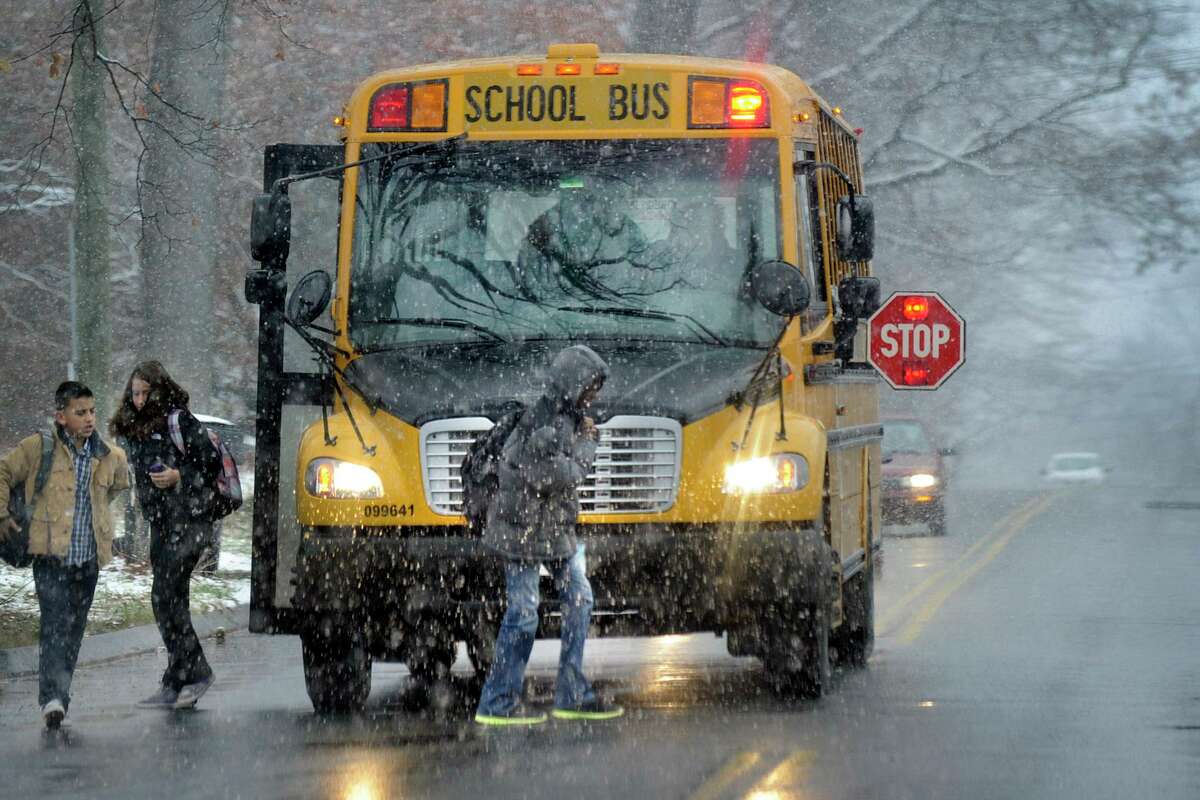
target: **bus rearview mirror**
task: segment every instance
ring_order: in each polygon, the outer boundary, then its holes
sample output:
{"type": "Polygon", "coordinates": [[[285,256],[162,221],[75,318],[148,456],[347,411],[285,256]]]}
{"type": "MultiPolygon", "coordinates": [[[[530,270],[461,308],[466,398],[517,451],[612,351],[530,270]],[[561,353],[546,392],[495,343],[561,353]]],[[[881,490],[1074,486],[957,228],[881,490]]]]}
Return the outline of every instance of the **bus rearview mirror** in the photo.
{"type": "Polygon", "coordinates": [[[875,277],[851,276],[842,280],[838,285],[838,299],[842,317],[849,319],[867,319],[878,310],[881,304],[881,291],[879,279],[875,277]]]}
{"type": "Polygon", "coordinates": [[[254,259],[266,265],[270,262],[286,261],[290,245],[290,230],[291,210],[290,197],[280,191],[258,195],[253,201],[251,227],[251,254],[254,259]]]}
{"type": "Polygon", "coordinates": [[[873,204],[869,197],[862,195],[849,195],[839,198],[837,205],[837,245],[840,258],[845,261],[866,261],[873,258],[875,228],[873,204]]]}

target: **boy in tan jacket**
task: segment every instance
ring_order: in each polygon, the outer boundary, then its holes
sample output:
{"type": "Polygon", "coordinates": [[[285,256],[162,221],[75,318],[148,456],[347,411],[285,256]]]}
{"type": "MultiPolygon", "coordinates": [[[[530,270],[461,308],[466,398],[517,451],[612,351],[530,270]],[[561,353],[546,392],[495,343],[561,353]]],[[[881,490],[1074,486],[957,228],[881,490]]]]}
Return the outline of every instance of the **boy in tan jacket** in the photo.
{"type": "MultiPolygon", "coordinates": [[[[41,494],[34,498],[34,482],[42,457],[42,435],[37,433],[23,440],[0,461],[0,497],[8,497],[11,488],[23,482],[31,517],[28,552],[34,556],[33,571],[40,612],[39,661],[39,702],[47,729],[58,728],[69,707],[71,683],[100,569],[111,559],[113,531],[109,500],[129,485],[125,452],[103,441],[96,430],[96,411],[93,393],[81,383],[66,380],[55,392],[55,429],[50,472],[41,494]]],[[[20,529],[5,508],[0,508],[0,535],[8,537],[20,529]]]]}

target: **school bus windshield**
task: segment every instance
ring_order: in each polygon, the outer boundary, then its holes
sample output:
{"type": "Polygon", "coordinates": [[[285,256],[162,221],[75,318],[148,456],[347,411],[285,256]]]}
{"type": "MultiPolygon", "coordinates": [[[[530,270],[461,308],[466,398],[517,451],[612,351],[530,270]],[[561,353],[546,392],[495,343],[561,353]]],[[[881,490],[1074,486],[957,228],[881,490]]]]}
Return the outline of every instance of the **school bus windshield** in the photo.
{"type": "Polygon", "coordinates": [[[647,339],[696,341],[745,346],[769,346],[781,323],[745,293],[744,276],[751,265],[780,256],[777,192],[778,154],[776,142],[766,139],[712,139],[704,140],[468,142],[434,158],[424,154],[405,159],[403,145],[367,145],[361,154],[365,159],[394,149],[396,156],[363,165],[358,181],[350,295],[350,332],[359,351],[486,338],[521,339],[647,339]]]}

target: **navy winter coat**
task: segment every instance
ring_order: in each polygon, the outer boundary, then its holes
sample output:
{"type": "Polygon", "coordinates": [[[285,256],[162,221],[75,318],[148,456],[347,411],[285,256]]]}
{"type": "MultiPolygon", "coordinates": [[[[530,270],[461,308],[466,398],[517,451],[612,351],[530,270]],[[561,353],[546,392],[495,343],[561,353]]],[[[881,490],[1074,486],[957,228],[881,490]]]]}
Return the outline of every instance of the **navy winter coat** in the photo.
{"type": "Polygon", "coordinates": [[[586,389],[602,384],[607,376],[607,366],[601,357],[585,345],[575,345],[558,352],[550,367],[545,394],[525,412],[502,450],[498,468],[499,485],[489,508],[484,537],[485,544],[508,558],[530,561],[548,561],[570,558],[576,550],[575,530],[579,507],[577,490],[593,464],[597,443],[582,433],[584,414],[578,403],[586,389]]]}
{"type": "Polygon", "coordinates": [[[144,516],[156,527],[165,525],[173,528],[198,521],[207,521],[214,501],[214,487],[221,468],[221,456],[208,437],[204,427],[189,411],[185,410],[180,415],[179,422],[186,453],[181,453],[170,440],[165,416],[159,429],[143,439],[130,439],[126,443],[135,483],[136,494],[144,516]],[[180,471],[180,481],[171,490],[156,489],[150,480],[149,467],[157,461],[180,471]]]}

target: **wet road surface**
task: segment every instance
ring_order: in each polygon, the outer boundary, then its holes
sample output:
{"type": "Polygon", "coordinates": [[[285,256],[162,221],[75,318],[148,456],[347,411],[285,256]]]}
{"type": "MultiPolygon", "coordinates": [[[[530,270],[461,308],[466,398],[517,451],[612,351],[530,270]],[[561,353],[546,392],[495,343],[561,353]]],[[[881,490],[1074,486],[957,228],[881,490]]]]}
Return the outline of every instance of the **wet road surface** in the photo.
{"type": "MultiPolygon", "coordinates": [[[[304,691],[298,638],[230,634],[223,643],[204,642],[219,681],[193,713],[139,711],[132,704],[152,690],[165,661],[161,652],[84,668],[76,674],[70,727],[57,735],[42,734],[33,678],[14,679],[0,689],[0,797],[187,798],[617,797],[622,798],[1042,798],[1196,798],[1200,788],[1200,511],[1145,507],[1153,498],[1137,488],[1106,487],[1022,492],[960,491],[950,505],[950,535],[931,539],[919,528],[891,529],[876,587],[878,641],[867,669],[837,671],[832,693],[817,702],[776,699],[758,662],[726,656],[723,640],[710,635],[589,641],[589,673],[628,708],[625,719],[595,724],[556,722],[527,731],[478,730],[469,720],[476,692],[462,657],[453,687],[427,697],[397,664],[376,665],[368,714],[328,721],[314,717],[304,691]]],[[[534,700],[550,704],[558,644],[539,641],[530,670],[534,700]]]]}

